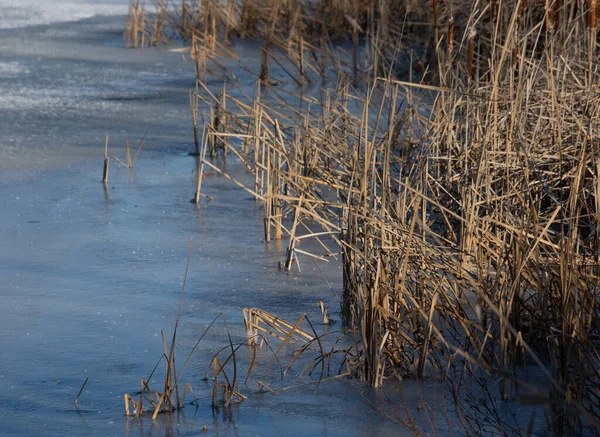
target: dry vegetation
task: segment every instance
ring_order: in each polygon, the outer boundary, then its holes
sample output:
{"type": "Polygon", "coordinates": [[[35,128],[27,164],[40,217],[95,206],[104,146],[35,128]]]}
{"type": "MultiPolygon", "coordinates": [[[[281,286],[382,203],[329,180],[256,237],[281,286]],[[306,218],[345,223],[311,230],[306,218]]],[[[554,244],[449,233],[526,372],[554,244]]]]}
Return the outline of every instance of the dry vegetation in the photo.
{"type": "MultiPolygon", "coordinates": [[[[252,187],[236,182],[265,205],[265,240],[289,238],[285,270],[299,267],[301,256],[329,260],[340,254],[344,270],[341,310],[345,325],[359,333],[357,352],[348,363],[347,371],[380,388],[390,378],[422,377],[438,372],[449,379],[457,405],[463,397],[457,375],[480,382],[482,372],[499,380],[499,394],[505,401],[523,393],[544,407],[550,432],[558,436],[600,432],[600,369],[598,285],[600,254],[600,108],[597,33],[599,1],[591,0],[434,1],[425,7],[422,2],[381,0],[376,2],[250,0],[219,2],[206,0],[169,7],[163,3],[151,17],[138,4],[132,5],[126,37],[132,47],[167,41],[166,32],[176,33],[191,44],[191,57],[196,63],[198,85],[190,100],[200,165],[196,201],[200,201],[202,175],[206,166],[234,180],[208,158],[220,152],[235,155],[256,177],[252,187]],[[229,77],[218,61],[224,56],[235,56],[227,46],[235,36],[258,39],[262,45],[262,62],[255,96],[242,102],[227,91],[233,80],[216,96],[205,85],[206,76],[214,72],[229,77]],[[299,87],[299,96],[271,86],[268,70],[275,61],[299,87]],[[535,368],[542,376],[537,388],[520,379],[524,367],[535,368]],[[320,254],[302,250],[300,243],[311,238],[323,248],[320,254]],[[322,81],[318,97],[303,92],[307,83],[322,81]],[[199,106],[211,108],[204,126],[198,123],[199,106]],[[351,41],[349,54],[337,49],[335,41],[351,41]]],[[[467,433],[483,433],[459,406],[458,412],[467,433]]]]}

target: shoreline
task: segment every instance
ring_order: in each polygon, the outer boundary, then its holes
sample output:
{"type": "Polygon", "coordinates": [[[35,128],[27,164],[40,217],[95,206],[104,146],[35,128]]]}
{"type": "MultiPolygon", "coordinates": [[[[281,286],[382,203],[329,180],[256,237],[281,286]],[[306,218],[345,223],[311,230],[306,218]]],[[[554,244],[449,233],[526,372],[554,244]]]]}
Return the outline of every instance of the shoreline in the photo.
{"type": "MultiPolygon", "coordinates": [[[[205,180],[204,188],[216,194],[214,200],[198,209],[188,201],[193,197],[195,158],[186,154],[193,146],[186,98],[190,65],[166,64],[143,89],[132,89],[141,95],[158,83],[164,87],[157,111],[173,111],[153,128],[133,170],[119,169],[113,160],[107,195],[102,189],[101,177],[104,131],[112,129],[110,153],[124,156],[124,139],[141,136],[147,122],[146,112],[130,112],[147,101],[126,100],[109,116],[105,114],[89,128],[89,122],[70,124],[97,109],[80,103],[77,96],[115,94],[103,86],[80,92],[72,88],[64,116],[49,113],[34,127],[41,134],[49,128],[57,132],[44,149],[34,148],[29,151],[58,166],[29,169],[17,175],[1,172],[0,197],[7,212],[0,217],[0,291],[4,304],[0,310],[0,381],[9,388],[1,394],[5,433],[12,435],[64,435],[64,428],[77,433],[98,433],[102,435],[146,435],[143,427],[123,416],[123,394],[139,388],[139,378],[148,374],[161,352],[160,329],[170,330],[175,318],[188,236],[193,235],[195,243],[184,303],[180,342],[183,356],[216,313],[225,312],[235,340],[245,339],[241,308],[258,306],[290,319],[305,311],[318,320],[317,300],[325,300],[330,309],[336,308],[336,299],[315,267],[308,266],[303,275],[278,273],[276,263],[284,258],[284,246],[275,242],[266,245],[261,241],[262,219],[254,201],[219,175],[205,180]],[[87,153],[67,166],[59,164],[69,153],[60,147],[61,142],[83,145],[87,153]],[[71,404],[86,377],[90,377],[76,409],[71,404]],[[131,114],[124,121],[117,118],[122,113],[131,114]],[[174,69],[174,78],[166,72],[174,69]]],[[[318,435],[388,435],[399,430],[393,423],[381,423],[378,413],[368,410],[358,394],[367,388],[358,381],[330,382],[316,393],[313,388],[301,388],[274,397],[255,394],[252,386],[243,389],[252,398],[234,409],[231,420],[214,416],[208,400],[197,410],[186,406],[173,422],[162,416],[156,425],[166,434],[183,427],[199,432],[206,423],[211,433],[261,433],[266,425],[288,435],[311,433],[318,435]]],[[[35,43],[20,61],[31,64],[29,83],[47,86],[41,72],[60,72],[62,67],[78,67],[84,74],[83,86],[103,68],[113,72],[115,67],[69,59],[86,45],[58,42],[58,53],[47,60],[35,58],[35,43]],[[94,65],[93,75],[85,73],[85,65],[94,65]]],[[[213,353],[228,342],[223,332],[213,332],[196,356],[197,365],[185,377],[200,394],[208,390],[200,378],[213,353]]],[[[141,68],[131,70],[140,74],[147,63],[139,59],[147,56],[155,60],[174,55],[147,51],[143,53],[122,49],[114,52],[135,57],[141,68]]],[[[12,110],[12,121],[41,116],[35,104],[12,110]]],[[[108,19],[98,17],[78,23],[79,29],[118,27],[108,19]]],[[[26,126],[19,127],[6,120],[0,128],[18,140],[26,126]]],[[[320,269],[334,285],[339,279],[340,270],[320,269]]],[[[257,365],[257,371],[267,372],[267,362],[257,365]]],[[[30,154],[20,157],[27,163],[33,162],[30,154]]],[[[26,137],[20,139],[31,147],[35,143],[26,137]]],[[[237,178],[249,177],[239,165],[240,172],[237,178]]],[[[59,31],[71,25],[48,26],[59,31]]],[[[126,73],[123,80],[137,80],[126,73]]]]}

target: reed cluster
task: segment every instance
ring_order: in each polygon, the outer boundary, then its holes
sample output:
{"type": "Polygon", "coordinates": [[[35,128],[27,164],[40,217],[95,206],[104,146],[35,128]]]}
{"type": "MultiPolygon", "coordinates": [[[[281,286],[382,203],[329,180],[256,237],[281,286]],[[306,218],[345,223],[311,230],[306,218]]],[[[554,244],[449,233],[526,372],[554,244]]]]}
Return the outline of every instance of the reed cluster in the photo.
{"type": "Polygon", "coordinates": [[[143,0],[130,0],[128,15],[126,22],[126,28],[124,34],[124,42],[126,47],[133,48],[142,48],[152,46],[157,46],[164,43],[169,43],[169,39],[166,32],[167,20],[167,0],[154,0],[155,10],[153,14],[148,14],[143,0]]]}
{"type": "MultiPolygon", "coordinates": [[[[247,0],[221,3],[206,0],[196,8],[183,1],[175,21],[182,37],[191,40],[193,57],[214,66],[232,35],[261,37],[263,59],[255,96],[243,102],[224,88],[218,97],[209,90],[199,72],[192,109],[203,103],[213,114],[202,128],[194,121],[200,159],[196,202],[200,195],[204,165],[228,177],[264,204],[265,240],[289,238],[285,269],[300,268],[300,257],[311,257],[327,261],[339,256],[343,265],[342,317],[346,326],[358,333],[357,353],[348,364],[348,370],[378,388],[389,378],[425,377],[430,372],[440,372],[450,380],[466,373],[479,381],[480,371],[499,379],[499,393],[505,401],[524,391],[546,409],[548,427],[555,436],[600,431],[600,308],[598,300],[600,261],[600,75],[598,69],[598,2],[581,0],[433,1],[425,7],[416,2],[259,2],[247,0]],[[269,87],[268,66],[274,46],[288,59],[282,69],[295,64],[298,70],[287,72],[300,86],[333,73],[335,80],[324,84],[319,95],[292,95],[269,87]],[[246,187],[209,160],[206,152],[233,154],[255,175],[254,184],[246,187]],[[334,39],[352,40],[353,52],[344,56],[331,44],[334,39]],[[536,387],[524,380],[526,367],[542,374],[544,383],[536,387]],[[322,251],[310,253],[300,247],[311,238],[322,251]]],[[[460,399],[460,384],[453,384],[455,399],[460,399]]]]}

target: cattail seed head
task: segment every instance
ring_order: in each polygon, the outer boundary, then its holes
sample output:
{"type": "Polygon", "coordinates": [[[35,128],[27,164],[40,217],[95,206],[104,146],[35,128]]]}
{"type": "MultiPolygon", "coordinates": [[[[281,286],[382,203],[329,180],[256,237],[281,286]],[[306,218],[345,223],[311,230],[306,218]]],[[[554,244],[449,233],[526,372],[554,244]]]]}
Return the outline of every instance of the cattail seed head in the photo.
{"type": "Polygon", "coordinates": [[[598,4],[597,0],[588,0],[587,23],[588,29],[593,30],[597,29],[598,23],[598,4]]]}
{"type": "Polygon", "coordinates": [[[554,28],[554,0],[546,0],[545,3],[545,12],[546,10],[545,18],[545,22],[546,32],[551,32],[554,28]]]}
{"type": "Polygon", "coordinates": [[[474,46],[475,42],[476,32],[474,28],[472,28],[469,34],[468,40],[467,57],[467,74],[468,78],[472,77],[473,70],[474,52],[474,46]]]}

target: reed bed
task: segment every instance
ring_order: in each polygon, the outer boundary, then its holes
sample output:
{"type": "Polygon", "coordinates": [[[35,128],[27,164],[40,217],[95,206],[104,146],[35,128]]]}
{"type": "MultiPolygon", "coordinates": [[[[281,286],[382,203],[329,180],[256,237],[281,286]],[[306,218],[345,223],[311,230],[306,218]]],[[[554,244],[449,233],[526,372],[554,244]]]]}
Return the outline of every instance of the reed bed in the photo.
{"type": "MultiPolygon", "coordinates": [[[[598,6],[596,1],[569,0],[549,1],[432,2],[427,8],[409,0],[400,2],[314,2],[265,3],[249,1],[219,3],[201,2],[198,10],[183,1],[177,22],[182,37],[192,40],[192,57],[218,63],[233,35],[262,38],[262,59],[255,96],[242,101],[232,95],[233,80],[217,95],[209,90],[199,72],[193,108],[203,101],[212,114],[202,128],[196,202],[205,165],[226,176],[264,204],[264,240],[289,239],[284,269],[300,268],[301,259],[329,261],[339,258],[343,266],[342,320],[347,328],[359,334],[355,353],[347,356],[349,372],[380,388],[388,379],[423,378],[435,373],[449,380],[455,402],[461,401],[465,377],[486,387],[495,379],[502,401],[520,399],[539,404],[547,415],[546,427],[555,436],[600,433],[600,374],[599,355],[600,188],[598,32],[598,6]],[[283,54],[301,91],[306,82],[334,77],[317,95],[275,90],[268,79],[268,64],[283,54]],[[206,156],[234,154],[256,177],[249,187],[235,180],[206,156]],[[351,53],[341,53],[331,41],[351,40],[351,53]],[[543,382],[537,385],[525,378],[527,368],[538,371],[543,382]],[[302,243],[310,239],[320,251],[302,250],[302,243]]],[[[264,313],[247,313],[246,320],[252,331],[264,324],[273,328],[277,321],[264,313]]],[[[482,433],[459,407],[467,433],[482,433]]]]}

